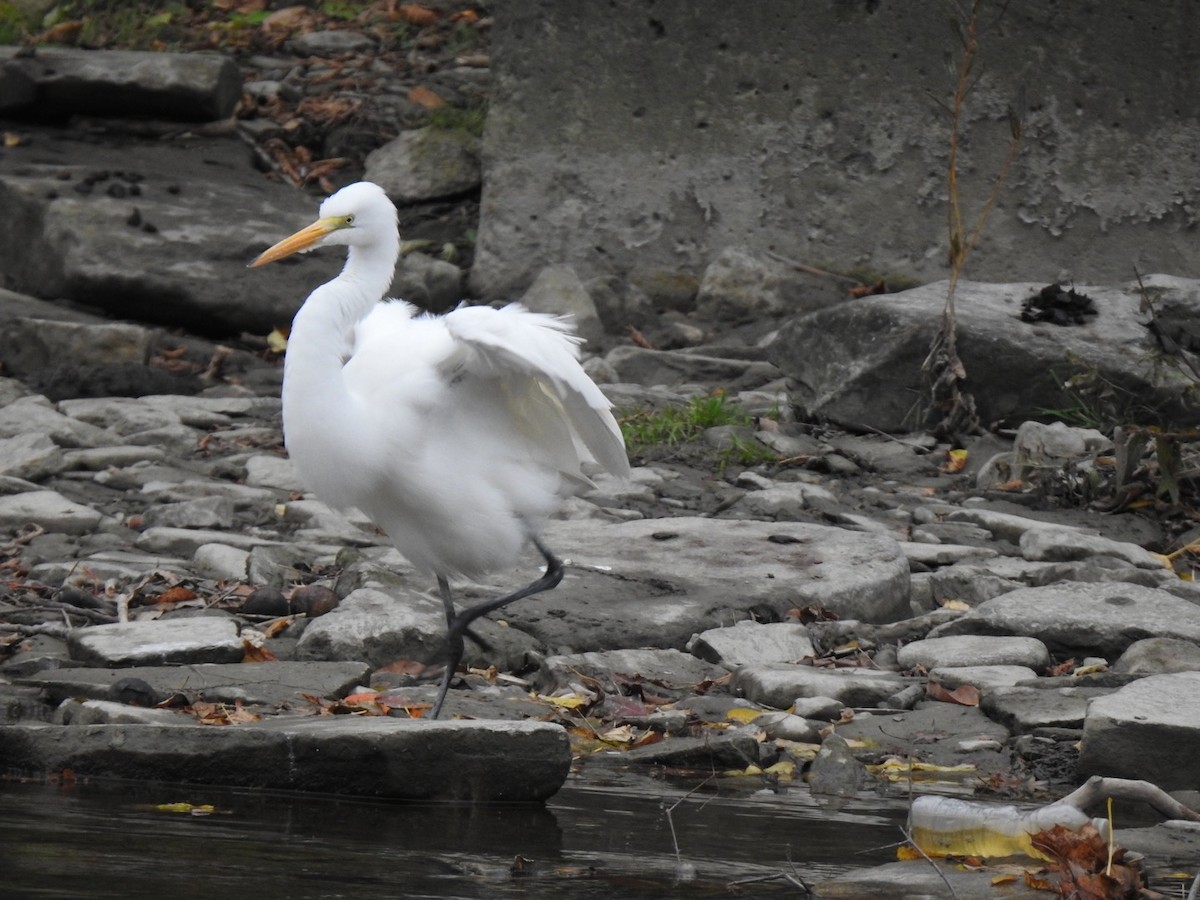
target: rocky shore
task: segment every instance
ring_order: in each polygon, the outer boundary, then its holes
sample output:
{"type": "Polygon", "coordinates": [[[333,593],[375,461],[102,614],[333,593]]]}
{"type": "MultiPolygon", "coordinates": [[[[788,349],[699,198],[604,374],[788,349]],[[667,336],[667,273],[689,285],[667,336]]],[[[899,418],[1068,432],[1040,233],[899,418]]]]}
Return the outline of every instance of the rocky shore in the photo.
{"type": "MultiPolygon", "coordinates": [[[[287,460],[280,433],[279,353],[267,339],[336,261],[311,259],[264,280],[243,270],[249,257],[312,217],[313,199],[261,176],[238,138],[202,136],[165,142],[66,134],[45,125],[22,124],[28,142],[1,151],[0,195],[9,210],[3,265],[0,401],[0,769],[32,775],[64,772],[418,799],[545,800],[574,769],[617,764],[698,773],[747,772],[769,784],[808,779],[814,793],[895,792],[919,763],[984,797],[1053,798],[1094,773],[1149,781],[1200,808],[1200,589],[1189,579],[1194,517],[1182,502],[1115,502],[1113,435],[1033,417],[1066,341],[1105,379],[1127,383],[1158,406],[1184,403],[1178,374],[1160,380],[1129,361],[1153,347],[1134,284],[1085,288],[1102,302],[1096,322],[1074,327],[1018,323],[1016,313],[1038,285],[962,285],[962,327],[978,341],[980,407],[1004,425],[959,447],[910,426],[915,335],[935,317],[945,285],[796,309],[788,264],[729,249],[698,279],[640,286],[581,280],[568,265],[545,268],[521,300],[534,309],[573,314],[594,351],[587,367],[629,422],[709,397],[731,416],[688,440],[635,443],[630,481],[600,480],[546,528],[545,542],[568,561],[563,585],[477,625],[488,649],[472,646],[442,722],[420,721],[434,692],[423,665],[436,661],[446,623],[435,590],[365,520],[333,511],[306,493],[287,460]],[[215,160],[219,178],[192,164],[215,160]]],[[[416,252],[405,258],[396,291],[444,308],[466,283],[461,260],[416,252]]],[[[464,191],[409,132],[393,150],[428,204],[464,191]]],[[[1157,862],[1197,863],[1200,839],[1167,853],[1181,830],[1160,825],[1125,842],[1157,862]]],[[[1198,283],[1162,275],[1146,280],[1164,310],[1193,318],[1198,283]]],[[[456,588],[470,599],[528,581],[539,559],[530,553],[517,570],[456,588]]],[[[1123,461],[1133,484],[1153,462],[1123,461]]]]}

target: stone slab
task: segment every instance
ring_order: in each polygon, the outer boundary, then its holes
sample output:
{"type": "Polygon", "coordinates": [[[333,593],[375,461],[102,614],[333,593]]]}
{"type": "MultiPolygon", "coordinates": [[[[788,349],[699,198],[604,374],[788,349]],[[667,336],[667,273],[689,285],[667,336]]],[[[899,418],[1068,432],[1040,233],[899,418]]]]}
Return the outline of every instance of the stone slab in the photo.
{"type": "Polygon", "coordinates": [[[69,769],[82,776],[101,776],[280,790],[298,790],[410,800],[483,802],[542,801],[553,795],[566,779],[571,759],[569,740],[562,727],[541,722],[431,721],[378,717],[339,716],[296,720],[276,720],[238,726],[85,725],[81,727],[18,725],[0,728],[0,756],[10,770],[44,773],[69,769]]]}

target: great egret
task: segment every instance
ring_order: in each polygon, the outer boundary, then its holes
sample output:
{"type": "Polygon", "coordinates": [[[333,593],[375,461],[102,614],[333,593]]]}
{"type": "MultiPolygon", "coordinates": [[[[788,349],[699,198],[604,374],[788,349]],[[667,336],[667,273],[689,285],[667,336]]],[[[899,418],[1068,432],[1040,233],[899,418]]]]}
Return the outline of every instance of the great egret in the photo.
{"type": "Polygon", "coordinates": [[[435,575],[446,614],[448,660],[431,717],[438,717],[463,650],[463,639],[473,621],[512,602],[558,585],[563,566],[538,537],[540,527],[565,496],[590,483],[580,467],[589,460],[620,477],[630,472],[623,440],[607,399],[579,365],[579,339],[564,318],[532,312],[515,303],[499,309],[462,306],[442,316],[425,315],[401,299],[379,302],[389,288],[400,249],[396,209],[380,186],[362,181],[343,188],[322,202],[318,220],[262,253],[251,265],[259,266],[298,252],[329,245],[349,247],[343,272],[311,293],[294,319],[286,355],[282,394],[285,443],[302,479],[324,502],[342,509],[356,507],[376,523],[415,566],[435,575]],[[525,542],[532,542],[546,559],[546,573],[526,587],[456,612],[448,581],[453,575],[474,576],[515,563],[525,542]]]}

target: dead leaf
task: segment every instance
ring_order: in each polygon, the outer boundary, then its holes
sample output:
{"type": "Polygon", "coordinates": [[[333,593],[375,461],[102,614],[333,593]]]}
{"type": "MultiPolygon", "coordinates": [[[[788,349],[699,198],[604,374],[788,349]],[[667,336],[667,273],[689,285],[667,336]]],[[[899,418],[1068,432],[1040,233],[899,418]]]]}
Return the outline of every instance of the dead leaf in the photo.
{"type": "Polygon", "coordinates": [[[436,24],[441,16],[437,11],[421,4],[413,3],[399,5],[398,11],[402,18],[409,23],[420,27],[424,27],[436,24]]]}
{"type": "Polygon", "coordinates": [[[927,696],[935,701],[948,702],[971,707],[978,706],[980,701],[980,691],[975,685],[963,684],[950,691],[938,682],[930,681],[927,685],[927,696]]]}
{"type": "Polygon", "coordinates": [[[154,598],[155,603],[161,605],[181,603],[197,599],[197,595],[191,590],[185,587],[177,585],[166,590],[161,594],[154,598]]]}
{"type": "Polygon", "coordinates": [[[956,474],[962,471],[966,466],[968,459],[968,451],[964,449],[955,449],[947,451],[947,462],[938,470],[944,474],[956,474]]]}
{"type": "Polygon", "coordinates": [[[446,101],[439,95],[431,89],[419,85],[412,88],[407,95],[409,100],[428,110],[436,110],[446,105],[446,101]]]}
{"type": "Polygon", "coordinates": [[[651,342],[636,328],[632,325],[627,325],[627,331],[631,341],[637,346],[651,350],[655,349],[651,342]]]}
{"type": "Polygon", "coordinates": [[[243,663],[258,663],[278,661],[278,657],[269,650],[265,646],[257,645],[248,640],[243,639],[243,663]]]}

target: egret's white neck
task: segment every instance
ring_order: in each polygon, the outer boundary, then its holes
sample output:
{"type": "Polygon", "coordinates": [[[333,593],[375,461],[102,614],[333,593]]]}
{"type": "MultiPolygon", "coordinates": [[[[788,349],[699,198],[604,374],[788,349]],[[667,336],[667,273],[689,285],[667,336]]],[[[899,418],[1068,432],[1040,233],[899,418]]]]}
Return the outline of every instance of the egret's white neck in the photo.
{"type": "Polygon", "coordinates": [[[346,409],[345,387],[341,370],[353,350],[354,328],[386,293],[391,283],[399,250],[398,236],[374,244],[350,247],[346,263],[339,276],[314,290],[294,318],[286,356],[283,398],[286,420],[290,406],[295,413],[301,404],[329,411],[346,409]]]}

